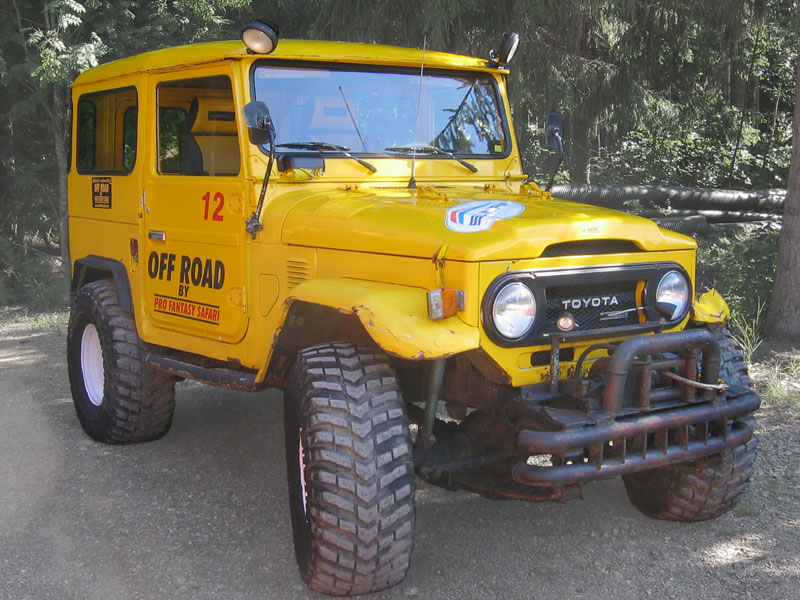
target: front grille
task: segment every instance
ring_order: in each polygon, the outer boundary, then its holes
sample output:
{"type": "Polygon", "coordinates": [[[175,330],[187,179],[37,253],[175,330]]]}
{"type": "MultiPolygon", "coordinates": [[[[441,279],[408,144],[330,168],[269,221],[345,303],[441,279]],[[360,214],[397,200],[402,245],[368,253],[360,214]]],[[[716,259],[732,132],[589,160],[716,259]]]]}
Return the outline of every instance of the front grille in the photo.
{"type": "Polygon", "coordinates": [[[547,343],[550,335],[562,333],[557,326],[557,318],[567,311],[574,317],[577,325],[572,331],[563,334],[573,341],[602,338],[607,330],[610,337],[629,336],[634,331],[652,331],[659,328],[668,328],[678,324],[685,315],[680,315],[673,321],[665,321],[656,306],[655,293],[658,283],[667,272],[677,270],[689,278],[682,266],[672,261],[575,268],[544,269],[540,271],[509,271],[496,278],[488,287],[482,303],[482,322],[489,337],[498,345],[504,347],[538,346],[547,343]],[[495,300],[502,289],[512,283],[521,283],[530,289],[537,303],[537,314],[533,325],[525,336],[516,340],[505,339],[495,326],[492,313],[495,300]]]}
{"type": "Polygon", "coordinates": [[[639,322],[637,310],[632,310],[637,307],[636,296],[637,281],[622,281],[617,282],[580,285],[556,286],[545,288],[546,306],[546,315],[541,331],[542,335],[558,332],[556,321],[561,314],[568,311],[576,318],[576,331],[582,331],[635,324],[639,322]]]}

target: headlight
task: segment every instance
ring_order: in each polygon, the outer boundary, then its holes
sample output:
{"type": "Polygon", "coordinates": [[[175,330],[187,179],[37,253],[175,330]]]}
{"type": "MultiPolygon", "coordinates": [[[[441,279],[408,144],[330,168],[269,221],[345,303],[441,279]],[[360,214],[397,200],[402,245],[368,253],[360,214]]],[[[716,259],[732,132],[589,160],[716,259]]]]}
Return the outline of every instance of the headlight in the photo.
{"type": "Polygon", "coordinates": [[[682,273],[673,270],[668,272],[661,278],[656,291],[656,307],[658,311],[666,317],[668,321],[673,321],[684,316],[687,310],[690,300],[690,286],[688,280],[682,273]]]}
{"type": "Polygon", "coordinates": [[[532,291],[525,284],[514,282],[503,287],[497,295],[492,308],[493,322],[498,332],[504,337],[510,340],[520,339],[529,332],[534,322],[536,314],[536,303],[532,291]]]}

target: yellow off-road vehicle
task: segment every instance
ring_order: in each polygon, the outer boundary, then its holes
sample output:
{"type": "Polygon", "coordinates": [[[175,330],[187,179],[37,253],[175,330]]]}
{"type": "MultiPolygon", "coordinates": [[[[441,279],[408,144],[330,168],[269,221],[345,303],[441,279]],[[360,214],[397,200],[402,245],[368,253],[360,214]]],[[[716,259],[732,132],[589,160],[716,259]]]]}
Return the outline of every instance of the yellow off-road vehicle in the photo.
{"type": "MultiPolygon", "coordinates": [[[[636,508],[651,517],[687,521],[710,519],[732,508],[748,484],[755,455],[752,414],[759,406],[739,351],[725,327],[728,308],[715,291],[695,294],[695,241],[635,216],[554,198],[523,174],[506,94],[507,63],[518,39],[512,33],[488,59],[396,47],[309,41],[281,41],[270,24],[253,21],[243,31],[243,41],[198,44],[151,52],[102,65],[80,75],[72,86],[73,114],[69,206],[73,296],[68,338],[69,374],[77,415],[88,436],[105,443],[143,442],[164,436],[173,420],[175,381],[186,378],[240,390],[284,389],[287,468],[296,555],[302,577],[310,588],[338,596],[371,592],[400,582],[408,569],[414,531],[415,475],[451,489],[467,489],[492,498],[563,501],[583,495],[585,482],[620,475],[636,508]]],[[[551,113],[544,134],[553,148],[561,147],[560,116],[551,113]]]]}

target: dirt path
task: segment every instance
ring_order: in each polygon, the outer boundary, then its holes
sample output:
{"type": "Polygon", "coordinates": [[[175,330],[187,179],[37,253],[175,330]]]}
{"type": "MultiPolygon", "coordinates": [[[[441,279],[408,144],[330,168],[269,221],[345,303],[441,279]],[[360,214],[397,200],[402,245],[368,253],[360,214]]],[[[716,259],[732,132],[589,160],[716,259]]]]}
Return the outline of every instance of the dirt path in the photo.
{"type": "MultiPolygon", "coordinates": [[[[294,564],[286,494],[280,393],[243,394],[187,383],[179,384],[174,428],[161,441],[119,448],[94,443],[82,433],[72,406],[65,366],[65,327],[6,323],[0,329],[0,599],[116,598],[315,598],[301,583],[294,564]]],[[[797,599],[800,595],[800,416],[787,402],[777,401],[763,408],[759,421],[760,451],[753,483],[745,500],[735,510],[712,522],[688,525],[647,520],[628,503],[621,480],[588,485],[586,499],[562,505],[488,501],[463,492],[449,493],[419,482],[417,496],[417,533],[411,568],[403,585],[371,598],[589,598],[593,599],[690,598],[718,599],[745,598],[797,599]]]]}

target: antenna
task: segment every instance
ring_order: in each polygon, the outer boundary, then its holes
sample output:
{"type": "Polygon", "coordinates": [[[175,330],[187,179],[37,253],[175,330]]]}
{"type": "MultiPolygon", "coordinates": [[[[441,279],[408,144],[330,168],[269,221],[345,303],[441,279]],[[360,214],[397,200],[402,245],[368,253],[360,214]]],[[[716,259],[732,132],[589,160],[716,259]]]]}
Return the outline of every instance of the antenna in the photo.
{"type": "Polygon", "coordinates": [[[427,36],[425,35],[423,39],[422,57],[420,70],[416,116],[414,131],[414,141],[412,151],[411,177],[408,185],[408,189],[416,189],[415,171],[416,165],[416,152],[418,140],[419,118],[420,114],[421,94],[424,70],[426,46],[427,44],[427,36]]]}

